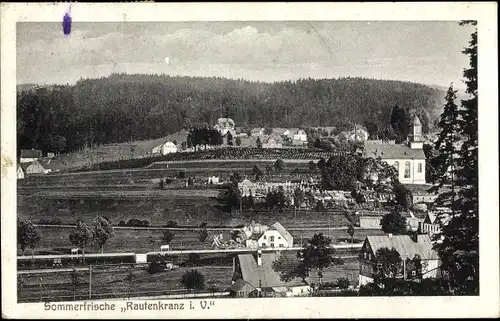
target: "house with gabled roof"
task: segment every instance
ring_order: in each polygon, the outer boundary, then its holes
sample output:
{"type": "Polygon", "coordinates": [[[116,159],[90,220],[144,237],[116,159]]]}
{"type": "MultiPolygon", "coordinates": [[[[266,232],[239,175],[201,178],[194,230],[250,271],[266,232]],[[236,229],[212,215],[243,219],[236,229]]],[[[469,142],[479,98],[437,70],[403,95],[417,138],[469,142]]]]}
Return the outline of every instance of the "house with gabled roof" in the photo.
{"type": "Polygon", "coordinates": [[[295,278],[287,282],[281,280],[279,274],[272,267],[274,261],[278,259],[280,255],[285,255],[279,252],[263,253],[257,250],[257,255],[251,254],[238,254],[234,261],[233,268],[233,283],[229,290],[233,297],[276,297],[299,296],[308,296],[311,292],[311,286],[306,282],[299,278],[295,278]]]}
{"type": "Polygon", "coordinates": [[[432,237],[433,235],[441,233],[441,225],[447,225],[452,217],[447,213],[437,213],[432,211],[428,211],[424,220],[422,224],[422,228],[421,229],[423,233],[427,233],[428,235],[432,237]]]}
{"type": "Polygon", "coordinates": [[[421,272],[423,278],[435,278],[438,274],[439,258],[437,253],[433,248],[433,244],[429,235],[417,235],[413,238],[408,235],[398,235],[386,234],[388,235],[367,236],[359,253],[360,268],[359,273],[359,286],[374,282],[374,276],[377,270],[378,262],[377,251],[382,248],[393,249],[398,252],[402,260],[400,270],[402,271],[400,275],[394,275],[395,278],[410,278],[416,275],[417,271],[407,267],[406,263],[407,259],[412,260],[418,257],[421,261],[421,272]]]}
{"type": "Polygon", "coordinates": [[[230,118],[224,117],[226,118],[219,118],[216,125],[214,125],[214,128],[220,132],[222,136],[226,135],[228,131],[229,133],[230,131],[233,136],[236,134],[235,127],[235,122],[230,118]]]}
{"type": "Polygon", "coordinates": [[[152,154],[160,154],[164,155],[177,152],[177,147],[171,140],[167,140],[164,144],[157,146],[152,149],[152,154]]]}
{"type": "Polygon", "coordinates": [[[282,148],[283,144],[283,143],[282,139],[278,136],[274,136],[272,135],[267,137],[263,140],[262,147],[263,148],[282,148]]]}
{"type": "Polygon", "coordinates": [[[260,127],[256,127],[258,128],[253,128],[251,131],[251,136],[254,137],[258,137],[263,135],[264,133],[264,128],[260,127]]]}
{"type": "Polygon", "coordinates": [[[40,160],[36,160],[32,162],[26,167],[26,173],[27,175],[46,174],[50,173],[52,170],[46,167],[46,163],[40,160]]]}
{"type": "Polygon", "coordinates": [[[271,227],[264,232],[257,241],[259,248],[286,248],[293,247],[293,237],[279,222],[275,222],[271,227]]]}

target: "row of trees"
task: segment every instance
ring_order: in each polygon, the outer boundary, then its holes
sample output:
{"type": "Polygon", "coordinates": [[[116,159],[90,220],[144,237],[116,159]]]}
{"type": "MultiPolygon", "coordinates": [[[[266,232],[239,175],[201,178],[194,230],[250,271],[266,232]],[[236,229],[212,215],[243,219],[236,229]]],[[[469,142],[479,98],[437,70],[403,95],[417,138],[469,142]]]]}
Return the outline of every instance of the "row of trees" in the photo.
{"type": "Polygon", "coordinates": [[[221,115],[232,117],[236,123],[245,128],[266,127],[333,126],[346,129],[353,122],[361,124],[368,120],[382,128],[389,123],[392,105],[405,103],[404,108],[429,112],[441,103],[441,91],[415,83],[356,78],[322,79],[305,79],[279,82],[271,84],[219,78],[173,77],[162,75],[139,75],[113,74],[107,78],[79,80],[74,86],[17,87],[17,118],[18,150],[28,148],[40,148],[44,151],[74,151],[86,146],[163,137],[180,130],[201,127],[205,124],[214,124],[221,115]]]}
{"type": "MultiPolygon", "coordinates": [[[[459,107],[455,104],[456,92],[452,84],[446,93],[446,103],[438,125],[440,132],[435,147],[437,154],[433,161],[437,173],[432,191],[440,192],[435,202],[436,206],[445,206],[451,209],[451,219],[447,224],[441,227],[441,234],[436,238],[442,238],[442,242],[438,242],[434,245],[441,259],[443,270],[447,271],[450,276],[450,288],[453,293],[478,295],[479,291],[479,253],[478,178],[478,110],[477,71],[477,29],[472,33],[469,45],[462,52],[469,57],[469,68],[464,69],[463,74],[467,88],[468,99],[462,100],[459,107]],[[443,190],[444,185],[450,188],[443,190]]],[[[476,26],[477,21],[464,21],[459,24],[476,26]]]]}
{"type": "MultiPolygon", "coordinates": [[[[82,251],[83,262],[85,265],[85,249],[90,245],[94,244],[98,246],[103,253],[105,243],[112,237],[114,233],[112,224],[106,217],[97,216],[89,226],[81,220],[76,221],[76,227],[69,233],[69,240],[73,246],[78,246],[82,251]]],[[[33,256],[34,250],[39,244],[41,240],[41,233],[32,222],[24,218],[18,217],[17,222],[17,242],[24,254],[25,250],[30,247],[33,256]]]]}

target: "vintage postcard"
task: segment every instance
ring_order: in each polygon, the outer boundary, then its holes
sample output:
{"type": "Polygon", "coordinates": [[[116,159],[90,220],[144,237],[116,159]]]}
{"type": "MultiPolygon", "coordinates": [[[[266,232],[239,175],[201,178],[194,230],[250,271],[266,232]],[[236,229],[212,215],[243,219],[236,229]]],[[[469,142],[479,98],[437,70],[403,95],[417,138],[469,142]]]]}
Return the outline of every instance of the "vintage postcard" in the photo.
{"type": "Polygon", "coordinates": [[[2,316],[6,318],[149,318],[153,319],[222,318],[288,318],[499,317],[498,116],[497,4],[493,2],[431,3],[216,3],[159,4],[138,2],[107,4],[56,3],[1,4],[1,24],[2,316]]]}

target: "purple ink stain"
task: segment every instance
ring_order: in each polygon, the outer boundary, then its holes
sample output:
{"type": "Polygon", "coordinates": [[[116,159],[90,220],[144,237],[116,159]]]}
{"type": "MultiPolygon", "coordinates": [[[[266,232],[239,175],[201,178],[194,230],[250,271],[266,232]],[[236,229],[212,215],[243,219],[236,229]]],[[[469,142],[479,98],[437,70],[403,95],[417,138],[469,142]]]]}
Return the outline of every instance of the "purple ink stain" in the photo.
{"type": "Polygon", "coordinates": [[[71,17],[69,12],[68,12],[64,15],[62,24],[63,28],[63,31],[66,36],[70,34],[71,32],[71,17]]]}

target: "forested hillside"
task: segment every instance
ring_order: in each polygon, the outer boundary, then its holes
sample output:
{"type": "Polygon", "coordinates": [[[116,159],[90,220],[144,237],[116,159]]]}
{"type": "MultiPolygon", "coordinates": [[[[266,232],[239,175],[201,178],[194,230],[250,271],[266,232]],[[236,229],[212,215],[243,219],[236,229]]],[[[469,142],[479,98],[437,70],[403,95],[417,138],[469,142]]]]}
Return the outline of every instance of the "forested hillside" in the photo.
{"type": "Polygon", "coordinates": [[[136,75],[114,74],[106,78],[81,80],[72,86],[18,87],[17,99],[18,105],[18,148],[40,148],[46,151],[68,152],[92,145],[162,137],[184,128],[205,123],[214,124],[218,118],[227,114],[235,120],[238,127],[292,127],[325,126],[349,127],[353,122],[364,125],[368,122],[382,128],[389,126],[392,108],[397,105],[409,111],[418,113],[425,125],[431,126],[438,109],[442,107],[444,92],[427,86],[413,83],[355,78],[325,79],[307,79],[274,83],[264,83],[220,78],[174,77],[163,75],[136,75]]]}

